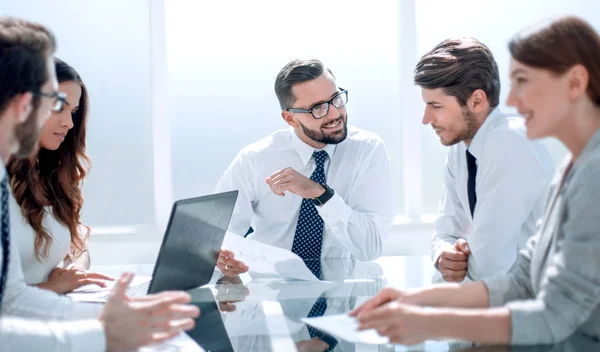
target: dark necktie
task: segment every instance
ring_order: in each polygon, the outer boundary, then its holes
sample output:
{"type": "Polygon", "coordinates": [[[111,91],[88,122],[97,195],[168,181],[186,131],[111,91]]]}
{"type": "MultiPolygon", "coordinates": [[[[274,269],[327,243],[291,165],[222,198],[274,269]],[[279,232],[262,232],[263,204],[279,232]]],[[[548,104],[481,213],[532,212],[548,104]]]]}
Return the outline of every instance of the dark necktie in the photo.
{"type": "Polygon", "coordinates": [[[477,202],[476,189],[476,177],[477,171],[476,158],[466,149],[466,157],[468,173],[468,182],[467,186],[468,192],[468,197],[471,214],[473,218],[475,207],[477,202]]]}
{"type": "Polygon", "coordinates": [[[9,211],[8,198],[9,194],[8,189],[8,175],[6,175],[0,183],[0,210],[1,222],[0,226],[2,253],[2,266],[0,274],[0,306],[1,308],[2,299],[4,294],[4,290],[6,285],[10,252],[10,242],[9,231],[10,227],[9,222],[9,211]]]}
{"type": "MultiPolygon", "coordinates": [[[[333,351],[338,344],[338,340],[332,336],[312,327],[309,325],[307,325],[308,331],[311,338],[316,337],[323,341],[329,345],[329,348],[325,351],[333,351]]],[[[327,308],[327,302],[325,298],[321,296],[317,300],[311,309],[308,315],[309,318],[323,316],[327,308]]]]}
{"type": "MultiPolygon", "coordinates": [[[[321,279],[321,257],[324,223],[317,211],[316,206],[311,199],[303,199],[301,205],[300,212],[296,229],[292,248],[292,252],[296,254],[303,259],[307,266],[316,277],[321,279]]],[[[318,183],[322,184],[326,183],[324,164],[328,156],[326,151],[316,151],[312,154],[317,166],[310,179],[318,183]]]]}

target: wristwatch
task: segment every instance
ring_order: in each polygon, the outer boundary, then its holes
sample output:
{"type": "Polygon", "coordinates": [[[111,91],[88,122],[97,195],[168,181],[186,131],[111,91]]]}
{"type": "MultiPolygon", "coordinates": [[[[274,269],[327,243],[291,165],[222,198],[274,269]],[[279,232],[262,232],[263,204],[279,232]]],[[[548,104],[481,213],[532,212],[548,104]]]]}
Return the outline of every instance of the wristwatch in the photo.
{"type": "Polygon", "coordinates": [[[321,185],[325,188],[325,192],[321,195],[317,197],[312,199],[313,203],[318,206],[321,206],[331,199],[335,193],[334,190],[325,184],[321,185]]]}

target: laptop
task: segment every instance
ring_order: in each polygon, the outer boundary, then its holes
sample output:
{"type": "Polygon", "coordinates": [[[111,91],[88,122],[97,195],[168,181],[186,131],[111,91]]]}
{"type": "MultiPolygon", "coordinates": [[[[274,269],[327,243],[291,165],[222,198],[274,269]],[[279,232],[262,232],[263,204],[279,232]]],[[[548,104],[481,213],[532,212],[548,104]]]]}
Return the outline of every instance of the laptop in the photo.
{"type": "Polygon", "coordinates": [[[222,318],[221,313],[215,300],[212,290],[208,287],[204,287],[188,291],[191,296],[191,304],[198,306],[201,312],[200,316],[196,318],[194,329],[185,332],[190,337],[201,347],[206,351],[215,352],[235,352],[232,345],[222,318]]]}
{"type": "MultiPolygon", "coordinates": [[[[142,296],[167,290],[188,290],[207,284],[213,275],[219,253],[231,218],[238,194],[238,190],[176,201],[173,206],[169,220],[158,255],[151,279],[129,287],[126,293],[130,296],[142,296]]],[[[88,296],[80,294],[73,298],[79,301],[104,301],[108,299],[109,293],[88,296]]]]}

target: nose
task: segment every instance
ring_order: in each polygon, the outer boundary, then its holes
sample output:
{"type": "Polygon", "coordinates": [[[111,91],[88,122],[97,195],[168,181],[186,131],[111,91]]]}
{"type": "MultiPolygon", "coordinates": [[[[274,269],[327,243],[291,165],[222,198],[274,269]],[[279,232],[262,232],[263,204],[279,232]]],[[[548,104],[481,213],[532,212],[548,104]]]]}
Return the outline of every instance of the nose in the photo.
{"type": "Polygon", "coordinates": [[[508,94],[506,102],[507,106],[518,107],[518,98],[514,88],[512,87],[511,87],[508,94]]]}
{"type": "Polygon", "coordinates": [[[69,129],[69,130],[73,128],[74,126],[72,115],[70,112],[66,112],[66,110],[63,115],[62,117],[61,115],[61,127],[64,127],[69,129]]]}
{"type": "Polygon", "coordinates": [[[333,119],[337,119],[341,114],[339,110],[343,109],[343,107],[341,108],[336,108],[333,104],[329,104],[329,110],[326,116],[326,117],[330,117],[333,119]]]}
{"type": "Polygon", "coordinates": [[[434,115],[429,112],[428,109],[425,109],[422,120],[422,124],[425,125],[431,124],[436,121],[435,120],[434,115]]]}

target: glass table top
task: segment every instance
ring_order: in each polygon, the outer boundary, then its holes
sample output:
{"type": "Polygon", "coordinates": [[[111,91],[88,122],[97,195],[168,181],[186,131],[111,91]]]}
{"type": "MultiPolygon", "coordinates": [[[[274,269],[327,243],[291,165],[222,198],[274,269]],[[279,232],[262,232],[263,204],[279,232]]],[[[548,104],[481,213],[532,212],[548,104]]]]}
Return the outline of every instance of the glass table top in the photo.
{"type": "MultiPolygon", "coordinates": [[[[355,351],[548,351],[600,351],[600,343],[581,336],[574,336],[557,346],[530,346],[526,347],[502,346],[476,346],[469,342],[429,341],[414,346],[388,345],[367,345],[353,344],[309,327],[300,320],[310,316],[346,314],[388,285],[401,288],[423,287],[431,283],[434,269],[429,256],[396,256],[380,258],[373,262],[360,262],[349,259],[329,259],[321,261],[322,281],[304,281],[244,274],[237,278],[222,277],[216,270],[209,285],[189,291],[192,296],[192,302],[200,307],[202,313],[196,322],[196,327],[188,333],[205,351],[355,351]]],[[[135,272],[140,275],[151,275],[152,265],[133,266],[96,266],[91,269],[114,275],[126,270],[135,272]]]]}

